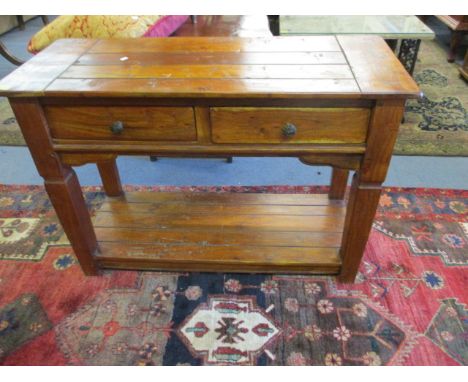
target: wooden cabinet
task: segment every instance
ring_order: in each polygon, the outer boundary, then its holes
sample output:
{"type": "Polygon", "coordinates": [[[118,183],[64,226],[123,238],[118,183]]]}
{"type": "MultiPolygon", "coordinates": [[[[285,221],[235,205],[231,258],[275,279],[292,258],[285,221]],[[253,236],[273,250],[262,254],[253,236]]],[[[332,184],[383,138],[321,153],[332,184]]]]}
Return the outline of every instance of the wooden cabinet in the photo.
{"type": "Polygon", "coordinates": [[[460,74],[464,79],[468,81],[468,50],[467,53],[465,55],[463,66],[459,67],[460,74]]]}

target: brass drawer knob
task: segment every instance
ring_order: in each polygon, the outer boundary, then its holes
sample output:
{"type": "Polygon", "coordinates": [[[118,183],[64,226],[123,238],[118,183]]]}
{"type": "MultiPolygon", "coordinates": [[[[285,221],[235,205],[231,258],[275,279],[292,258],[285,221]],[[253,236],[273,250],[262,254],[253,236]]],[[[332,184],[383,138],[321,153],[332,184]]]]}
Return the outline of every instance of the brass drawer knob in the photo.
{"type": "Polygon", "coordinates": [[[111,132],[116,135],[120,134],[122,133],[124,129],[124,125],[122,121],[114,121],[110,127],[111,132]]]}
{"type": "Polygon", "coordinates": [[[294,125],[290,123],[286,123],[283,127],[282,129],[282,133],[284,137],[291,137],[295,135],[297,131],[297,127],[294,125]]]}

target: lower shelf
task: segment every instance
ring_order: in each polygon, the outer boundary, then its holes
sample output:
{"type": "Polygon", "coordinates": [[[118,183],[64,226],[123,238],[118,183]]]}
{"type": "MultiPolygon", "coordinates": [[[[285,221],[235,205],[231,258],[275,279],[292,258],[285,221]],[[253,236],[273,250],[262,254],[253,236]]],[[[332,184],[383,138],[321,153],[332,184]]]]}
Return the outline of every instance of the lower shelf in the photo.
{"type": "Polygon", "coordinates": [[[106,268],[225,272],[299,273],[338,274],[342,265],[339,255],[346,206],[340,201],[330,201],[327,195],[282,194],[191,193],[182,193],[134,192],[118,198],[108,198],[94,216],[94,225],[100,249],[97,259],[99,266],[106,268]]]}

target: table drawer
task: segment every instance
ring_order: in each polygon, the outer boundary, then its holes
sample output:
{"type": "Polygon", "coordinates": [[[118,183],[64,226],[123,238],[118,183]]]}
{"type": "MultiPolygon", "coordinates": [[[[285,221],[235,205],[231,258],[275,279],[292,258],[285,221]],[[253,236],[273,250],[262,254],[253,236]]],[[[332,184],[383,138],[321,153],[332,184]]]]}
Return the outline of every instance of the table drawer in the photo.
{"type": "Polygon", "coordinates": [[[218,143],[267,143],[271,144],[290,143],[298,144],[315,143],[364,143],[366,139],[367,128],[369,123],[370,109],[362,108],[283,108],[217,107],[211,109],[210,113],[212,134],[212,141],[218,143]]]}
{"type": "Polygon", "coordinates": [[[96,107],[82,106],[71,107],[53,106],[46,106],[45,111],[51,133],[54,138],[68,139],[110,140],[133,141],[195,141],[197,137],[193,109],[189,107],[143,107],[135,106],[113,107],[100,106],[96,107]]]}

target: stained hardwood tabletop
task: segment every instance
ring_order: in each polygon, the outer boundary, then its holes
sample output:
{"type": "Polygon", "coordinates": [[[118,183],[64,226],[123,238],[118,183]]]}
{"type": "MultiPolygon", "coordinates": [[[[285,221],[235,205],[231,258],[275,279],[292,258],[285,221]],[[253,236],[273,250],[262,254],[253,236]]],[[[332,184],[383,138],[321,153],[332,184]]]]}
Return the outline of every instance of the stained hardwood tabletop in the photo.
{"type": "Polygon", "coordinates": [[[290,36],[286,37],[183,37],[95,40],[89,39],[69,39],[57,41],[6,77],[0,83],[0,95],[11,97],[37,96],[108,97],[223,97],[320,98],[370,98],[389,97],[400,98],[417,97],[420,93],[418,87],[383,40],[377,36],[290,36]]]}

